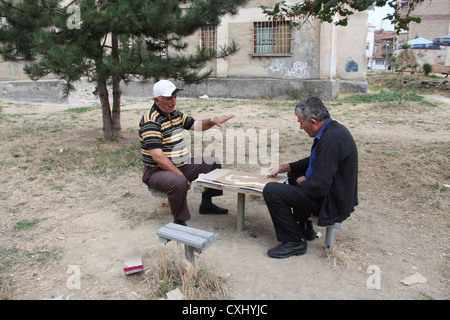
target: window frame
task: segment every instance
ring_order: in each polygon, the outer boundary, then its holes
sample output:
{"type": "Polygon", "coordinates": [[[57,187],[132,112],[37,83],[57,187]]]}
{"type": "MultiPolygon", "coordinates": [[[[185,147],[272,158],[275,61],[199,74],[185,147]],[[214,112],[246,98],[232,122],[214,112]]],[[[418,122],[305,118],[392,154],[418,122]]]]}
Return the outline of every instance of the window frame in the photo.
{"type": "Polygon", "coordinates": [[[206,27],[202,27],[200,31],[200,47],[202,50],[204,49],[208,51],[210,50],[216,52],[217,50],[217,27],[215,26],[210,26],[206,27]]]}
{"type": "Polygon", "coordinates": [[[252,52],[250,55],[258,57],[277,56],[281,57],[286,56],[292,56],[292,27],[290,21],[254,21],[252,31],[252,52]]]}

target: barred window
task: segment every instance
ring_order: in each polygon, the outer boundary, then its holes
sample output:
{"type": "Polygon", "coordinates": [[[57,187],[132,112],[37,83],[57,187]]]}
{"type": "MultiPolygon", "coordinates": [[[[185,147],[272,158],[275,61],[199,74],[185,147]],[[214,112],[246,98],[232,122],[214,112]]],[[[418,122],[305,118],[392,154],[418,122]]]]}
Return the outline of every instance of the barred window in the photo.
{"type": "Polygon", "coordinates": [[[291,55],[291,32],[290,23],[286,21],[267,21],[265,22],[254,22],[254,35],[253,40],[254,46],[253,54],[258,55],[291,55]]]}
{"type": "Polygon", "coordinates": [[[217,44],[216,37],[216,27],[211,26],[209,27],[203,27],[201,28],[201,32],[200,47],[208,51],[216,51],[216,42],[217,44]]]}

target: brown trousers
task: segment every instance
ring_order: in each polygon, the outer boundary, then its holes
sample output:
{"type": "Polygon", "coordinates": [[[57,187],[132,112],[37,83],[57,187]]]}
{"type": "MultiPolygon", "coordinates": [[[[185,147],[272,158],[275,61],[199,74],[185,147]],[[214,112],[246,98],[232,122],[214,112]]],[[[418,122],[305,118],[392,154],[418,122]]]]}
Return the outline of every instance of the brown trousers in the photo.
{"type": "MultiPolygon", "coordinates": [[[[198,178],[199,173],[207,173],[222,167],[218,159],[214,157],[198,157],[196,158],[191,158],[191,163],[183,166],[179,168],[184,177],[169,171],[162,170],[157,167],[148,167],[144,170],[142,179],[145,184],[151,188],[164,192],[168,195],[168,200],[173,217],[180,220],[187,221],[191,218],[187,203],[187,193],[189,189],[186,180],[190,182],[198,178]]],[[[201,195],[204,197],[210,197],[223,195],[223,190],[208,189],[201,195]]]]}

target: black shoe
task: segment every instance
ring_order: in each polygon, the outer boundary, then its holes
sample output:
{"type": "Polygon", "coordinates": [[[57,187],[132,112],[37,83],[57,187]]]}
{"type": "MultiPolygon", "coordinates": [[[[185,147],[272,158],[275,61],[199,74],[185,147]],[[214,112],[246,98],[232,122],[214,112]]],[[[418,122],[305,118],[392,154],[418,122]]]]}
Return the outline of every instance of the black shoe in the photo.
{"type": "Polygon", "coordinates": [[[184,220],[174,219],[173,223],[184,226],[187,226],[186,222],[184,220]]]}
{"type": "Polygon", "coordinates": [[[283,243],[280,245],[274,248],[270,249],[267,253],[270,257],[275,258],[286,258],[295,255],[302,255],[306,253],[307,249],[307,244],[306,240],[304,240],[300,242],[289,242],[283,243]]]}
{"type": "Polygon", "coordinates": [[[214,205],[206,207],[200,206],[199,211],[200,214],[226,214],[228,213],[228,209],[222,208],[217,206],[213,204],[214,205]]]}
{"type": "Polygon", "coordinates": [[[309,221],[305,223],[300,222],[300,224],[302,231],[303,236],[308,240],[311,241],[315,239],[316,239],[316,234],[315,230],[314,230],[311,222],[309,221]]]}

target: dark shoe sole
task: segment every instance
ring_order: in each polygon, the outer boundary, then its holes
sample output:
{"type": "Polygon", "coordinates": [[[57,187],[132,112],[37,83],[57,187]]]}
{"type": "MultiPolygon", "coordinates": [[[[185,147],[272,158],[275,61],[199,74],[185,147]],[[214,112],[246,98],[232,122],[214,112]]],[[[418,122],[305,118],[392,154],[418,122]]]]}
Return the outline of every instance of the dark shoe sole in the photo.
{"type": "Polygon", "coordinates": [[[227,214],[228,212],[228,210],[215,210],[201,209],[200,207],[199,212],[201,214],[214,214],[218,215],[223,214],[227,214]]]}
{"type": "Polygon", "coordinates": [[[308,249],[303,249],[305,250],[302,250],[290,253],[290,254],[283,255],[279,255],[273,254],[269,252],[270,250],[267,253],[269,257],[274,258],[280,259],[287,258],[291,256],[298,256],[306,254],[307,250],[308,249]]]}

